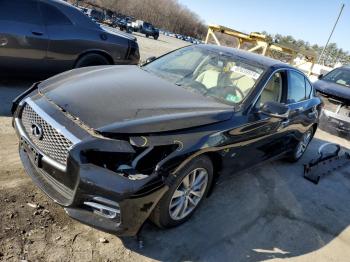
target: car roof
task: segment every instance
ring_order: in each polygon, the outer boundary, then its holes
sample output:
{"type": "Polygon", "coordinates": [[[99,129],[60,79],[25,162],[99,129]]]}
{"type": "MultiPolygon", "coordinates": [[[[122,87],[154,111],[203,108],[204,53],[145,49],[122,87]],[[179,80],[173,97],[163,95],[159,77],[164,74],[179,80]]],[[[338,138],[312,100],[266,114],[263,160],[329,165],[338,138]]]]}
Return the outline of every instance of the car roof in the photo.
{"type": "Polygon", "coordinates": [[[238,48],[220,46],[209,44],[197,44],[202,48],[206,48],[219,52],[223,52],[231,54],[234,56],[242,58],[255,64],[259,64],[261,66],[266,68],[274,66],[276,67],[280,67],[295,68],[287,64],[280,61],[269,57],[254,53],[243,50],[237,49],[238,48]]]}
{"type": "Polygon", "coordinates": [[[63,0],[51,0],[49,1],[43,1],[45,2],[49,2],[58,4],[63,5],[69,6],[72,7],[77,7],[73,5],[68,2],[67,2],[63,0]]]}
{"type": "Polygon", "coordinates": [[[350,65],[345,65],[338,68],[350,70],[350,65]]]}

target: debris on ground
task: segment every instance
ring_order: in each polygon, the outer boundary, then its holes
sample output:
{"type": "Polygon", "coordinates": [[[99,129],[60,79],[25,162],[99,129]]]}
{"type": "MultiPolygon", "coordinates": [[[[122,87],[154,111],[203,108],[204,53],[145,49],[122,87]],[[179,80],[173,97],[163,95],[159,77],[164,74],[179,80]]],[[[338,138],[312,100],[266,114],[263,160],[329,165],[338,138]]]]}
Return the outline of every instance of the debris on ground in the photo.
{"type": "Polygon", "coordinates": [[[31,203],[27,203],[27,205],[33,208],[38,208],[38,205],[36,204],[31,203]]]}
{"type": "Polygon", "coordinates": [[[109,241],[105,238],[99,238],[99,242],[102,243],[108,243],[109,241]]]}
{"type": "Polygon", "coordinates": [[[311,160],[308,164],[304,165],[304,178],[310,181],[315,184],[318,184],[320,179],[324,176],[328,175],[341,168],[345,166],[350,165],[350,153],[345,151],[341,153],[341,148],[339,144],[331,143],[324,143],[319,147],[318,152],[318,158],[311,160]],[[325,149],[334,148],[334,150],[330,152],[325,149]]]}

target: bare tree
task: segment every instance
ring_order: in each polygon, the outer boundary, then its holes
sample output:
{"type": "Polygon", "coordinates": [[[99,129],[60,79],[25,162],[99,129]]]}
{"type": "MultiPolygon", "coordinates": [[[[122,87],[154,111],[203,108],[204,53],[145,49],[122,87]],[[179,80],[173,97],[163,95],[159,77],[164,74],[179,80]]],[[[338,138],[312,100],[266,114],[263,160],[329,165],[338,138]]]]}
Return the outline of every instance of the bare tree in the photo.
{"type": "Polygon", "coordinates": [[[176,0],[84,0],[80,3],[85,3],[92,4],[101,8],[111,10],[117,13],[134,17],[138,19],[150,22],[159,28],[171,31],[175,33],[196,37],[202,39],[206,33],[207,27],[197,14],[193,12],[186,7],[182,5],[176,0]]]}

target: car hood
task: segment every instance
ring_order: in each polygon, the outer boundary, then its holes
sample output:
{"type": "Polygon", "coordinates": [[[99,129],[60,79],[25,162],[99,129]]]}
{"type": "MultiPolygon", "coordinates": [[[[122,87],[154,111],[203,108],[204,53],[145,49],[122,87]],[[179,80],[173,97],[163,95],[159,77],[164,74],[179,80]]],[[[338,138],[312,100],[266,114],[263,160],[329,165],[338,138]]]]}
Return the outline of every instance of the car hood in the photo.
{"type": "Polygon", "coordinates": [[[323,80],[319,80],[314,83],[314,87],[319,91],[326,94],[348,100],[350,101],[350,87],[343,86],[335,83],[333,82],[323,80]]]}
{"type": "Polygon", "coordinates": [[[233,107],[218,102],[214,100],[192,92],[162,79],[135,66],[99,66],[72,70],[53,77],[39,84],[39,92],[49,100],[90,127],[101,133],[147,133],[171,131],[215,123],[221,121],[227,120],[232,116],[233,107]]]}

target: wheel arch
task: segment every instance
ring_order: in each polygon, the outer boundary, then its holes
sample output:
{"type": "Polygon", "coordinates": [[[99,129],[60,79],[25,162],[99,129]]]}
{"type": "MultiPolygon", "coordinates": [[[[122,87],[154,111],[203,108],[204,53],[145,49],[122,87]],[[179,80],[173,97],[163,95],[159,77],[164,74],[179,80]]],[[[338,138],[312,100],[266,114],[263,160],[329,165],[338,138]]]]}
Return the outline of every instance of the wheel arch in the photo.
{"type": "Polygon", "coordinates": [[[223,158],[221,154],[220,155],[219,150],[215,151],[213,150],[207,151],[203,150],[205,151],[198,151],[188,156],[180,161],[177,168],[171,174],[175,174],[181,170],[190,162],[194,159],[199,157],[201,156],[205,156],[209,158],[212,164],[213,168],[213,182],[212,182],[208,192],[208,197],[211,194],[215,184],[215,181],[218,179],[221,172],[223,168],[223,158]]]}
{"type": "Polygon", "coordinates": [[[78,61],[83,57],[89,54],[97,54],[102,56],[106,58],[110,64],[110,65],[114,65],[115,64],[113,59],[111,55],[107,52],[103,50],[97,49],[90,49],[92,50],[87,50],[79,54],[78,56],[75,60],[73,65],[73,69],[75,68],[78,61]]]}

